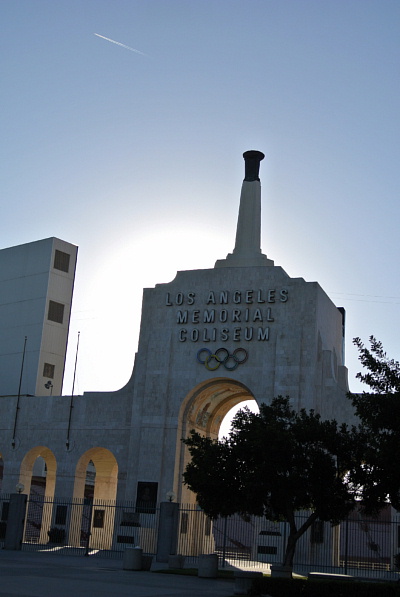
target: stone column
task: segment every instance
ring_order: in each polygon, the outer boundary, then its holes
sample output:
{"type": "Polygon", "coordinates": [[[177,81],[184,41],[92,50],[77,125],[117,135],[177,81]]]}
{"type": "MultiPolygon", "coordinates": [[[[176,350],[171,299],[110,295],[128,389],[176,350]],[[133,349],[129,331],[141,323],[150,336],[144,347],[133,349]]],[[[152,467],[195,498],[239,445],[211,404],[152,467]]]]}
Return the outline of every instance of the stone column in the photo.
{"type": "Polygon", "coordinates": [[[179,504],[172,502],[162,502],[160,505],[160,513],[158,534],[157,543],[157,553],[156,558],[157,562],[168,562],[169,555],[175,555],[177,548],[178,529],[179,519],[179,504]]]}
{"type": "Polygon", "coordinates": [[[21,550],[23,538],[26,513],[27,495],[25,494],[10,494],[10,500],[4,548],[10,550],[21,550]]]}

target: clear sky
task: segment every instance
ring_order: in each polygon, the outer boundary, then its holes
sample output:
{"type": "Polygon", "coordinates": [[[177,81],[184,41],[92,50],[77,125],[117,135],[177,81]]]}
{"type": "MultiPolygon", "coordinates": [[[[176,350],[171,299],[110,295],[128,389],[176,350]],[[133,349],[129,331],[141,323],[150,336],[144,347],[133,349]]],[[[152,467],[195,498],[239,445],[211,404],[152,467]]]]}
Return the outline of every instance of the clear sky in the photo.
{"type": "Polygon", "coordinates": [[[178,270],[210,268],[233,249],[241,184],[244,174],[242,152],[254,148],[267,154],[260,171],[263,197],[262,250],[291,276],[319,282],[337,306],[347,308],[346,359],[352,391],[361,388],[354,378],[360,368],[352,338],[359,335],[365,342],[372,333],[382,340],[389,355],[399,360],[400,152],[400,1],[390,0],[0,0],[1,85],[0,249],[53,236],[79,245],[78,262],[64,393],[71,393],[77,334],[81,333],[75,393],[122,388],[131,375],[138,338],[142,289],[172,280],[178,270]]]}

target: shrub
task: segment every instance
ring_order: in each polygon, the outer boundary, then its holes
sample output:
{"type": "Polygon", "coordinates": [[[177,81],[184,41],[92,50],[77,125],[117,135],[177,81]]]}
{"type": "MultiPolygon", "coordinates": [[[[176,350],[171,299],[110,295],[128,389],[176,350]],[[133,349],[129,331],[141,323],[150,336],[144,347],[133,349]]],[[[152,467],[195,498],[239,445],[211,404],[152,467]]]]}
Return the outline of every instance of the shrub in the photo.
{"type": "Polygon", "coordinates": [[[400,584],[393,582],[363,582],[359,581],[317,580],[283,579],[264,576],[263,578],[254,580],[249,595],[268,595],[272,597],[320,597],[323,595],[325,597],[400,597],[400,584]]]}

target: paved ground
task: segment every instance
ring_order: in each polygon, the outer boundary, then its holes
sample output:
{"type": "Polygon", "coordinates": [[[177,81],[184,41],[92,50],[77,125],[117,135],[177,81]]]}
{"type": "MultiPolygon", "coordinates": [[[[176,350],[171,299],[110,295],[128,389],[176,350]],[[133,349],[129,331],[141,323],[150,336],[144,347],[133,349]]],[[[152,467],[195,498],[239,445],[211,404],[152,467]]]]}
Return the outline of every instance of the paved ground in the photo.
{"type": "Polygon", "coordinates": [[[104,558],[49,555],[41,553],[0,550],[0,597],[7,597],[164,597],[232,597],[234,589],[234,580],[212,579],[139,571],[141,572],[126,571],[122,570],[122,560],[113,560],[104,558]]]}

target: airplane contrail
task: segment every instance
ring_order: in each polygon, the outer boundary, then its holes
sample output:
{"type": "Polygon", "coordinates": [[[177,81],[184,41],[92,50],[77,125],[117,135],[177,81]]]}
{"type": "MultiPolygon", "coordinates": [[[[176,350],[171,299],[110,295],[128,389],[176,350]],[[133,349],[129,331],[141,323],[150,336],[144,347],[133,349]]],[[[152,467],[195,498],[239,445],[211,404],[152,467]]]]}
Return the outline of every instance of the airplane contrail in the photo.
{"type": "Polygon", "coordinates": [[[96,33],[94,33],[94,35],[105,40],[115,44],[129,50],[142,55],[145,56],[147,55],[138,50],[121,43],[96,33]]]}

